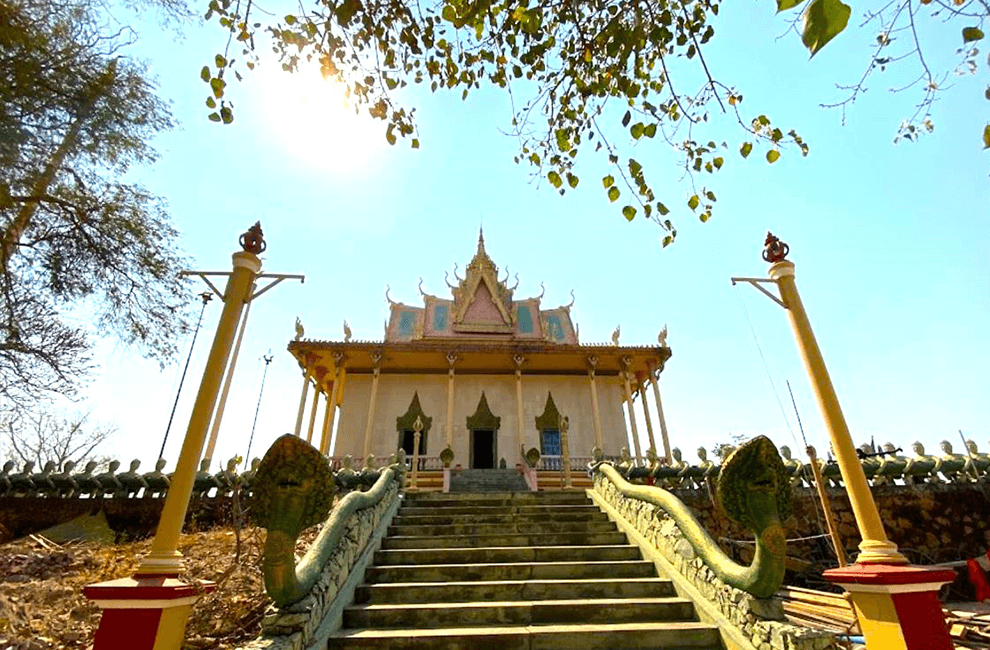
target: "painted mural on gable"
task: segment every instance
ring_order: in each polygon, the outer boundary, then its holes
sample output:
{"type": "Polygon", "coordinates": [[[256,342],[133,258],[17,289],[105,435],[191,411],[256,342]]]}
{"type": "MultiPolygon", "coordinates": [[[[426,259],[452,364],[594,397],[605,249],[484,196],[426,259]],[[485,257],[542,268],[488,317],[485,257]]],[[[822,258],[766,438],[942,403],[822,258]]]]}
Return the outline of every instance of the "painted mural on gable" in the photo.
{"type": "Polygon", "coordinates": [[[509,272],[506,268],[504,278],[499,278],[499,270],[485,250],[483,233],[479,233],[477,250],[461,278],[456,264],[453,273],[456,284],[451,283],[449,275],[445,273],[445,281],[451,292],[451,299],[435,296],[422,291],[422,278],[419,285],[423,306],[419,307],[393,301],[386,291],[386,296],[390,306],[390,317],[386,327],[386,340],[392,342],[462,338],[499,340],[529,340],[568,345],[578,344],[577,330],[569,317],[572,303],[547,310],[540,309],[544,291],[537,296],[514,301],[514,293],[519,283],[517,274],[513,286],[508,286],[509,272]]]}

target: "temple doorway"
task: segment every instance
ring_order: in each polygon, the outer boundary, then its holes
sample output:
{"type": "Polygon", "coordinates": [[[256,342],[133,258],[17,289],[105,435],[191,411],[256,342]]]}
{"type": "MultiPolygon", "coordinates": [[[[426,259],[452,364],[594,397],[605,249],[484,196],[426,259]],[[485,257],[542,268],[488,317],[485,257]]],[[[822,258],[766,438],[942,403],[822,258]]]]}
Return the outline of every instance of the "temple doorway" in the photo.
{"type": "Polygon", "coordinates": [[[496,453],[496,438],[495,431],[490,429],[479,429],[471,431],[471,468],[476,469],[492,469],[496,467],[495,463],[496,453]]]}
{"type": "Polygon", "coordinates": [[[489,408],[484,392],[482,392],[477,408],[474,414],[467,418],[467,429],[470,433],[469,444],[469,453],[470,469],[490,469],[498,467],[497,433],[500,426],[500,417],[494,415],[489,408]]]}

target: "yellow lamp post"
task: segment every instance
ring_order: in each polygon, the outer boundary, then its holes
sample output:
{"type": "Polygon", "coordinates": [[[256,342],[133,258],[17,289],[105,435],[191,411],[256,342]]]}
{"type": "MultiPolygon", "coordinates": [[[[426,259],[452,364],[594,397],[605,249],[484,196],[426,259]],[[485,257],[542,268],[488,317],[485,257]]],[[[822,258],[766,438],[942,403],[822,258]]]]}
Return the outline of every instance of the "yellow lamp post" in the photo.
{"type": "Polygon", "coordinates": [[[205,275],[227,275],[229,279],[223,294],[224,306],[194,405],[186,435],[165,501],[160,521],[148,556],[144,558],[135,576],[91,585],[84,588],[84,594],[104,610],[95,639],[95,650],[126,648],[130,650],[178,650],[181,646],[187,619],[193,603],[204,593],[211,591],[215,585],[204,581],[191,584],[178,579],[184,568],[178,544],[202,451],[237,328],[246,304],[282,280],[302,276],[273,276],[276,280],[257,293],[252,292],[262,266],[259,256],[266,246],[259,221],[240,237],[241,250],[233,254],[233,270],[229,273],[197,273],[218,293],[205,275]]]}
{"type": "Polygon", "coordinates": [[[770,279],[752,278],[732,278],[732,282],[747,282],[768,296],[787,311],[801,355],[819,404],[862,540],[856,564],[826,571],[825,577],[850,592],[856,614],[870,650],[949,650],[953,648],[936,593],[941,585],[954,580],[955,571],[909,565],[894,543],[888,539],[819,348],[795,283],[795,264],[785,259],[790,248],[768,232],[763,257],[770,265],[770,279]],[[780,293],[779,298],[760,286],[767,283],[776,284],[780,293]]]}

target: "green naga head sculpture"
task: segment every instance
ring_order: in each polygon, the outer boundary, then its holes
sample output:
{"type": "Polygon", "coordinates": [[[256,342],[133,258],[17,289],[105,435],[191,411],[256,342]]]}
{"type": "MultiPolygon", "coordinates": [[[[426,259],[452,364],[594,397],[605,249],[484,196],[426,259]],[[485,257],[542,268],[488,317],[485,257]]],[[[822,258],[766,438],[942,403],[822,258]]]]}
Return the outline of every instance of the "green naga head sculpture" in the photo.
{"type": "Polygon", "coordinates": [[[791,501],[791,489],[783,462],[774,445],[766,436],[759,436],[742,445],[729,455],[722,467],[716,490],[717,502],[730,519],[752,530],[760,530],[768,515],[765,511],[769,508],[780,522],[790,515],[791,501]]]}
{"type": "Polygon", "coordinates": [[[322,521],[326,518],[334,499],[335,486],[328,462],[314,447],[290,433],[279,438],[266,453],[255,475],[250,510],[251,518],[259,525],[271,530],[280,530],[295,537],[301,531],[322,521]]]}

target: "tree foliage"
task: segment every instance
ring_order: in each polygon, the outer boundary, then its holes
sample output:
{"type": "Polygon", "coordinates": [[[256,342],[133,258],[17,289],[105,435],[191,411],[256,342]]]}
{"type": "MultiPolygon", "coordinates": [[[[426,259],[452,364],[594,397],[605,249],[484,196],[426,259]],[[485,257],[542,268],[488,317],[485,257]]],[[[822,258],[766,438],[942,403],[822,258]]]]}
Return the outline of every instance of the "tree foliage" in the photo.
{"type": "MultiPolygon", "coordinates": [[[[614,169],[600,181],[608,198],[629,221],[641,214],[665,228],[664,246],[673,241],[677,233],[668,215],[678,205],[647,175],[643,164],[620,151],[628,141],[660,140],[675,149],[693,188],[685,206],[703,222],[711,216],[717,196],[704,181],[723,166],[732,149],[744,158],[759,147],[768,163],[775,163],[788,148],[807,156],[809,147],[794,130],[779,126],[766,115],[742,109],[743,93],[713,76],[703,53],[714,35],[720,0],[441,0],[427,4],[405,0],[305,0],[280,20],[256,22],[252,0],[210,0],[206,18],[216,20],[227,33],[227,46],[200,74],[210,88],[206,102],[213,121],[231,123],[233,105],[226,93],[228,72],[240,79],[240,64],[253,69],[259,60],[254,39],[267,37],[284,70],[291,73],[308,64],[318,64],[324,76],[344,84],[351,101],[385,123],[385,136],[389,143],[408,137],[413,147],[419,147],[413,109],[398,90],[410,84],[426,84],[434,92],[450,90],[464,98],[486,85],[507,90],[514,102],[513,129],[521,144],[516,162],[526,162],[563,195],[581,182],[575,167],[579,152],[590,150],[607,159],[614,169]],[[732,147],[711,137],[716,122],[736,122],[742,141],[732,147]]],[[[882,40],[859,87],[860,92],[870,72],[917,54],[921,67],[927,70],[913,21],[930,8],[933,19],[941,12],[953,20],[966,21],[963,40],[971,43],[983,37],[979,27],[990,12],[985,0],[894,0],[866,16],[882,25],[882,40]],[[885,59],[893,29],[904,29],[908,17],[916,50],[885,59]]],[[[794,24],[812,57],[846,28],[853,9],[841,0],[777,0],[777,11],[793,11],[794,24]]],[[[922,80],[928,83],[919,109],[924,115],[938,86],[928,72],[922,80]]],[[[917,132],[916,116],[904,122],[904,132],[917,132]]],[[[976,47],[966,49],[966,56],[975,57],[976,47]]],[[[990,125],[984,137],[990,147],[990,125]]]]}
{"type": "Polygon", "coordinates": [[[91,413],[66,415],[45,410],[34,412],[20,412],[5,419],[2,426],[10,457],[22,463],[33,462],[39,470],[48,462],[54,462],[59,469],[69,460],[79,465],[91,459],[100,446],[117,433],[115,426],[91,422],[91,413]]]}
{"type": "Polygon", "coordinates": [[[112,336],[137,345],[152,358],[163,359],[174,353],[176,336],[187,327],[188,291],[176,276],[184,264],[163,200],[123,178],[129,167],[151,163],[157,156],[149,141],[174,125],[167,105],[159,98],[142,65],[120,54],[132,36],[126,28],[110,34],[96,11],[99,7],[84,0],[15,0],[0,3],[0,401],[26,406],[53,393],[71,394],[90,368],[90,335],[112,336]],[[90,315],[86,324],[77,324],[65,314],[70,309],[90,315]]]}

